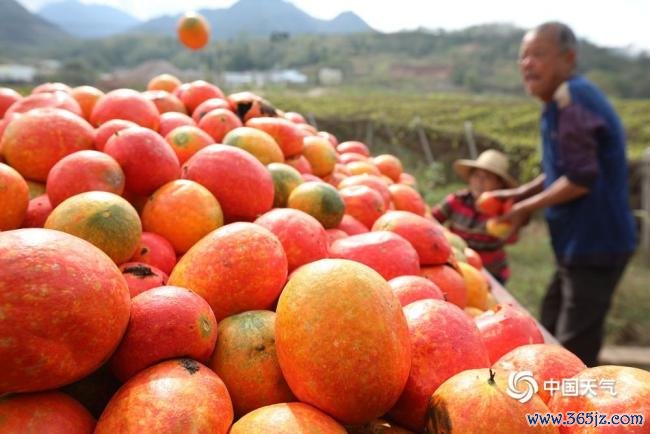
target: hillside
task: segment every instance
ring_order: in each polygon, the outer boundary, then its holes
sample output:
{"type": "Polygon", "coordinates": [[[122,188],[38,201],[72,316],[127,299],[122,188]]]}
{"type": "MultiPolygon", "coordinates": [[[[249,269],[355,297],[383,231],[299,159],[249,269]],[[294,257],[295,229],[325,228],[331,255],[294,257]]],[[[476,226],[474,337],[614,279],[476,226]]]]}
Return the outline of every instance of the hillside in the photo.
{"type": "MultiPolygon", "coordinates": [[[[320,20],[309,15],[291,3],[284,0],[240,0],[228,8],[220,9],[203,9],[199,11],[209,22],[213,31],[213,37],[217,40],[231,39],[242,35],[267,37],[275,32],[284,32],[294,35],[298,34],[315,33],[322,34],[367,32],[372,31],[371,27],[355,14],[351,12],[345,12],[331,20],[320,20]]],[[[180,15],[160,17],[149,21],[134,28],[134,32],[164,35],[173,35],[180,15]]]]}
{"type": "Polygon", "coordinates": [[[84,4],[77,0],[65,0],[63,1],[49,4],[45,6],[38,11],[39,16],[48,21],[55,24],[75,36],[85,38],[96,38],[114,35],[122,32],[140,23],[138,19],[118,9],[108,6],[96,4],[84,4]]]}
{"type": "MultiPolygon", "coordinates": [[[[214,42],[200,52],[192,52],[184,48],[172,37],[130,34],[97,40],[61,44],[54,50],[49,50],[46,54],[63,60],[80,59],[90,68],[98,72],[106,72],[119,68],[132,68],[147,60],[166,59],[179,68],[207,71],[216,79],[221,71],[264,70],[275,68],[297,68],[308,74],[312,85],[316,83],[318,69],[322,67],[338,68],[342,71],[345,86],[421,92],[430,91],[460,91],[478,94],[523,94],[516,58],[524,30],[502,25],[485,25],[458,31],[415,31],[386,34],[376,32],[344,35],[300,35],[281,40],[241,36],[229,41],[214,42]]],[[[579,58],[579,69],[597,83],[610,95],[631,98],[650,98],[650,57],[646,54],[631,56],[616,50],[601,47],[581,40],[579,58]]]]}
{"type": "Polygon", "coordinates": [[[71,38],[63,30],[39,17],[31,13],[15,0],[0,0],[0,57],[12,55],[19,56],[36,47],[50,46],[51,44],[64,42],[71,38]]]}

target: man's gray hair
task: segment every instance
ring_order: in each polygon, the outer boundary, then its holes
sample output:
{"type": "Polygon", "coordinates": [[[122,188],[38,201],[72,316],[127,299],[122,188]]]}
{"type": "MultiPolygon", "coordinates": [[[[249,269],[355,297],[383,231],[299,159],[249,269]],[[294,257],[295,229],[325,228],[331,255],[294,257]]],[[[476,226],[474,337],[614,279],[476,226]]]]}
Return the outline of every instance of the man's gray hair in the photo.
{"type": "Polygon", "coordinates": [[[553,21],[549,21],[541,24],[534,29],[535,32],[539,34],[550,34],[555,36],[559,47],[563,52],[572,51],[577,52],[578,45],[576,36],[571,28],[567,25],[561,22],[553,21]]]}

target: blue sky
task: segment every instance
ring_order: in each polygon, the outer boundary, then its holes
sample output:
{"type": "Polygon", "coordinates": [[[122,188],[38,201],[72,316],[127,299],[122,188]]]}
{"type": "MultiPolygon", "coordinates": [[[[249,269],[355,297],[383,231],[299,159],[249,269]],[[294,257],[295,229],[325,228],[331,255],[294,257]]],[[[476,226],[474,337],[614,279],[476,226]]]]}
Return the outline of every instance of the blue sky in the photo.
{"type": "MultiPolygon", "coordinates": [[[[398,1],[366,0],[287,0],[314,16],[326,19],[332,18],[342,11],[353,10],[377,30],[389,32],[420,27],[433,28],[458,29],[477,24],[492,22],[510,23],[526,28],[548,20],[561,20],[572,26],[579,37],[588,39],[598,44],[613,47],[632,47],[650,51],[650,0],[589,1],[583,0],[546,0],[538,1],[492,0],[488,1],[474,0],[402,0],[398,1]]],[[[229,7],[235,0],[144,0],[81,0],[86,3],[101,3],[117,7],[143,19],[150,18],[157,15],[177,13],[189,9],[229,7]]],[[[47,3],[54,3],[61,0],[18,0],[31,10],[35,10],[47,3]]]]}

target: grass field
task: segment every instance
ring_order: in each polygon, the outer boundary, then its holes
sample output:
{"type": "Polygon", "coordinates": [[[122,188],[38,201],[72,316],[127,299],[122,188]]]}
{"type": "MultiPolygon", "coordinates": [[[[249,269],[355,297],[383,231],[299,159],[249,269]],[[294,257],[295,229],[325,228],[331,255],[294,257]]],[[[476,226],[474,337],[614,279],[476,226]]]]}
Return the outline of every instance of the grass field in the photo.
{"type": "MultiPolygon", "coordinates": [[[[622,280],[617,289],[606,325],[606,341],[611,344],[650,346],[650,293],[649,289],[650,275],[650,267],[643,264],[643,258],[637,255],[627,269],[622,280]]],[[[553,271],[553,257],[545,224],[540,220],[536,220],[523,230],[519,242],[508,249],[512,270],[512,277],[507,286],[508,290],[535,315],[538,316],[540,303],[553,271]]]]}
{"type": "MultiPolygon", "coordinates": [[[[286,89],[264,92],[265,96],[280,108],[307,114],[312,113],[317,118],[348,120],[372,120],[408,125],[417,117],[426,125],[442,131],[462,133],[464,121],[472,121],[476,134],[489,136],[501,143],[506,150],[515,150],[520,147],[537,149],[539,141],[539,127],[540,105],[534,98],[497,95],[473,95],[458,93],[413,93],[390,91],[347,89],[343,88],[322,90],[310,93],[292,92],[286,89]]],[[[613,104],[621,116],[627,132],[630,158],[637,158],[650,143],[650,100],[614,99],[613,104]]]]}

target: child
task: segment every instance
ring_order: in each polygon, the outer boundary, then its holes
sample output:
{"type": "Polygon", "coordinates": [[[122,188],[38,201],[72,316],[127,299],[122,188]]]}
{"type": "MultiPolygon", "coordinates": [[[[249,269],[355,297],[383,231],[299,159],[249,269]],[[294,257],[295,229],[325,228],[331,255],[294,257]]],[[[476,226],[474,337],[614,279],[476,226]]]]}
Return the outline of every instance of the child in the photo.
{"type": "Polygon", "coordinates": [[[499,189],[516,187],[517,183],[508,173],[509,162],[504,154],[495,150],[486,150],[475,160],[469,160],[461,159],[454,162],[453,168],[459,177],[468,182],[468,188],[449,195],[431,211],[433,215],[441,224],[447,222],[450,230],[464,239],[470,248],[474,249],[480,256],[486,269],[499,281],[504,284],[510,276],[510,270],[507,263],[504,245],[516,241],[516,237],[512,236],[506,240],[488,234],[486,230],[486,222],[490,217],[478,211],[475,204],[481,193],[499,189]]]}

